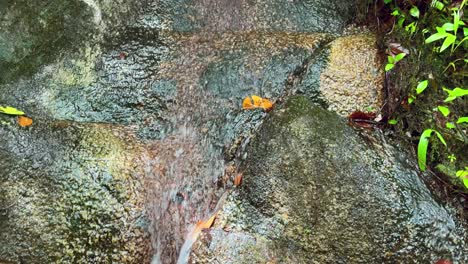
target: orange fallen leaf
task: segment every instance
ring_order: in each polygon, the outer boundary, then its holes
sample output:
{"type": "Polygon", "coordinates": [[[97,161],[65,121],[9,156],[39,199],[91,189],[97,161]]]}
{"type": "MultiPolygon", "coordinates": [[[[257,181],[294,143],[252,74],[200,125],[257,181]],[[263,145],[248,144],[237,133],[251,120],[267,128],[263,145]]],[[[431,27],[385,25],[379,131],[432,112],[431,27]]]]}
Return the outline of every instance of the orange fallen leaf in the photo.
{"type": "Polygon", "coordinates": [[[196,228],[197,229],[201,230],[209,228],[212,226],[215,219],[217,215],[215,212],[209,219],[205,221],[198,221],[196,228]]]}
{"type": "Polygon", "coordinates": [[[242,180],[242,174],[240,173],[236,175],[234,179],[234,184],[235,186],[239,186],[241,184],[242,180]]]}
{"type": "Polygon", "coordinates": [[[261,103],[262,99],[263,98],[253,95],[252,96],[246,97],[243,101],[243,109],[253,109],[259,107],[261,103]]]}
{"type": "Polygon", "coordinates": [[[189,233],[188,238],[193,239],[191,240],[196,240],[199,234],[203,229],[207,229],[211,227],[212,226],[217,215],[217,213],[214,213],[210,218],[206,220],[202,220],[198,221],[193,230],[189,233]]]}
{"type": "Polygon", "coordinates": [[[267,99],[263,99],[261,107],[266,111],[268,111],[272,109],[273,107],[273,103],[267,99]]]}
{"type": "Polygon", "coordinates": [[[23,127],[27,127],[32,125],[33,124],[33,120],[31,118],[24,116],[18,116],[17,123],[18,121],[19,126],[23,127]]]}
{"type": "Polygon", "coordinates": [[[265,110],[266,111],[270,110],[273,106],[273,103],[267,99],[265,99],[255,95],[253,95],[245,98],[243,101],[242,107],[247,110],[250,109],[261,108],[265,110]]]}

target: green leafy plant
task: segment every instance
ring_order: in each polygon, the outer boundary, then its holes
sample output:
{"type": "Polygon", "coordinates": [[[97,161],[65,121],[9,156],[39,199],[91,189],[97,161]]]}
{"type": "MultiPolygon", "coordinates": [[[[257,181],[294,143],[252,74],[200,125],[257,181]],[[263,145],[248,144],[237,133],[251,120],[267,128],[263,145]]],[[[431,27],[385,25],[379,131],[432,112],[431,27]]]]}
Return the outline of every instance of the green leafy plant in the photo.
{"type": "Polygon", "coordinates": [[[447,122],[446,124],[446,128],[450,129],[454,129],[456,126],[451,122],[447,122]]]}
{"type": "Polygon", "coordinates": [[[420,13],[419,9],[415,6],[413,6],[410,10],[410,15],[416,18],[419,18],[420,13]]]}
{"type": "Polygon", "coordinates": [[[388,122],[388,124],[392,125],[396,125],[397,124],[397,120],[395,119],[390,119],[388,122]]]}
{"type": "Polygon", "coordinates": [[[443,10],[445,6],[444,3],[441,2],[436,0],[434,0],[431,2],[431,6],[439,10],[440,11],[442,11],[443,10]]]}
{"type": "Polygon", "coordinates": [[[450,111],[448,107],[444,106],[438,106],[438,108],[439,112],[441,112],[446,118],[450,113],[450,111]]]}
{"type": "Polygon", "coordinates": [[[22,115],[26,114],[24,112],[12,107],[8,106],[0,106],[0,113],[11,115],[22,115]]]}
{"type": "Polygon", "coordinates": [[[465,37],[457,43],[457,34],[459,29],[466,25],[460,18],[460,10],[454,9],[452,14],[453,18],[453,23],[448,22],[442,25],[442,27],[436,27],[437,32],[428,37],[425,41],[426,44],[443,39],[444,40],[442,44],[439,49],[439,52],[442,52],[449,47],[451,47],[451,52],[458,48],[462,43],[468,39],[468,30],[465,28],[463,28],[463,32],[465,37]]]}
{"type": "Polygon", "coordinates": [[[425,171],[426,169],[426,163],[427,151],[429,143],[429,139],[430,139],[432,133],[434,132],[442,143],[446,146],[447,146],[446,142],[442,136],[438,131],[431,129],[426,129],[422,134],[420,137],[418,145],[418,164],[421,171],[425,171]]]}
{"type": "Polygon", "coordinates": [[[456,176],[462,181],[466,189],[467,188],[468,190],[468,167],[466,167],[462,170],[458,170],[456,173],[456,176]]]}
{"type": "Polygon", "coordinates": [[[448,97],[443,101],[445,102],[449,102],[454,100],[460,97],[462,97],[468,95],[468,89],[464,89],[457,87],[452,90],[448,89],[444,87],[443,90],[448,93],[448,97]]]}
{"type": "Polygon", "coordinates": [[[457,120],[457,124],[466,123],[468,123],[468,117],[461,117],[457,120]]]}
{"type": "Polygon", "coordinates": [[[406,55],[405,53],[400,53],[394,56],[388,56],[388,62],[385,67],[385,71],[387,72],[394,68],[394,67],[396,64],[397,63],[403,59],[406,55]]]}
{"type": "Polygon", "coordinates": [[[417,94],[421,94],[428,86],[428,80],[424,80],[420,82],[419,82],[416,88],[416,90],[417,94]]]}
{"type": "MultiPolygon", "coordinates": [[[[416,88],[416,94],[421,94],[428,86],[428,80],[424,80],[419,82],[416,88]]],[[[408,103],[410,104],[413,103],[416,98],[414,95],[409,95],[408,99],[408,103]]]]}
{"type": "MultiPolygon", "coordinates": [[[[467,53],[468,43],[468,24],[466,8],[468,0],[440,0],[408,2],[409,1],[384,1],[387,5],[386,9],[393,17],[394,25],[389,33],[389,41],[399,43],[411,50],[411,58],[408,52],[389,46],[390,54],[397,50],[401,53],[405,53],[410,63],[420,63],[418,67],[406,69],[400,76],[394,76],[411,84],[415,79],[419,81],[413,86],[406,86],[407,96],[407,102],[401,102],[398,110],[401,116],[395,115],[395,111],[389,114],[394,118],[388,120],[388,124],[397,124],[397,120],[405,125],[396,127],[395,132],[401,129],[408,130],[398,132],[421,131],[417,148],[418,167],[423,171],[427,169],[425,164],[433,164],[440,173],[455,177],[456,168],[466,168],[458,172],[458,177],[468,189],[468,172],[463,172],[466,176],[460,177],[461,171],[468,171],[466,156],[458,153],[467,147],[468,137],[466,130],[468,119],[466,112],[468,90],[465,85],[468,61],[467,53]],[[445,162],[450,162],[450,170],[438,170],[444,166],[448,166],[445,162]],[[410,106],[416,99],[420,100],[416,105],[410,106]],[[429,155],[429,145],[431,145],[431,155],[429,155]],[[455,159],[455,155],[459,155],[459,159],[455,159]]],[[[397,62],[406,56],[397,59],[395,55],[388,57],[385,67],[386,72],[394,69],[397,62]]],[[[401,81],[396,80],[396,85],[401,85],[401,81]]],[[[387,78],[395,78],[392,74],[387,78]]]]}

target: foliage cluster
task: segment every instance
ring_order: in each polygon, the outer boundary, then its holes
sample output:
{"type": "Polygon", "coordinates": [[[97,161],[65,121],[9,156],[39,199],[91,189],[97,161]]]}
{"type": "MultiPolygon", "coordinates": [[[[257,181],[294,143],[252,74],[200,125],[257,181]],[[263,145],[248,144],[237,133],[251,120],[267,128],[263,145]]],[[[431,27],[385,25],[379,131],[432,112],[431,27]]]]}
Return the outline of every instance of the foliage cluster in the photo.
{"type": "Polygon", "coordinates": [[[409,135],[418,135],[418,160],[419,166],[422,171],[431,165],[439,171],[450,177],[453,183],[468,189],[468,92],[466,80],[468,60],[467,54],[468,44],[468,21],[465,13],[468,0],[414,1],[383,0],[392,17],[393,27],[389,36],[409,49],[397,50],[396,54],[390,52],[385,70],[388,78],[394,78],[398,75],[403,75],[400,82],[396,81],[396,85],[404,86],[400,95],[400,105],[390,114],[392,123],[398,126],[399,130],[409,135]],[[402,66],[394,68],[399,61],[402,66]]]}

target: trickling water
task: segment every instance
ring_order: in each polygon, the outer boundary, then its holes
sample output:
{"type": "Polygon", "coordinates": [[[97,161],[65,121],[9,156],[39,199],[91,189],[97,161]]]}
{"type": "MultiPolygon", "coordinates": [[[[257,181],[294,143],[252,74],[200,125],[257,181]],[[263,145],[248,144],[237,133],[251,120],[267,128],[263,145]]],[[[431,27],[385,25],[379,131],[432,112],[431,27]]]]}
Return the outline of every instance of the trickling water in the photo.
{"type": "MultiPolygon", "coordinates": [[[[16,18],[46,16],[45,31],[33,20],[28,20],[24,29],[9,23],[17,19],[1,20],[2,28],[10,29],[2,37],[14,50],[33,50],[38,53],[15,54],[26,59],[16,60],[0,44],[0,54],[13,61],[1,68],[13,83],[0,86],[1,103],[14,105],[34,115],[35,124],[28,128],[19,128],[9,116],[1,118],[0,156],[1,188],[7,192],[5,201],[0,199],[0,209],[10,218],[1,223],[0,261],[23,259],[27,262],[51,263],[52,257],[78,259],[84,263],[110,260],[126,263],[142,263],[148,254],[154,254],[153,263],[186,263],[191,246],[206,220],[213,216],[242,159],[253,159],[243,151],[253,133],[268,114],[259,110],[241,111],[242,98],[255,94],[276,101],[297,91],[315,99],[321,84],[320,77],[327,54],[318,49],[340,34],[351,16],[353,1],[323,0],[237,0],[178,0],[116,1],[80,0],[68,2],[59,9],[61,1],[41,1],[17,12],[10,3],[7,13],[16,18]],[[89,30],[98,28],[106,41],[102,44],[88,43],[89,30]],[[68,48],[82,45],[81,38],[86,49],[71,55],[68,48]],[[23,67],[28,59],[32,78],[25,76],[23,67]],[[146,240],[146,226],[151,234],[151,253],[146,240]],[[146,193],[146,205],[142,210],[140,193],[146,193]],[[103,156],[116,161],[106,164],[100,162],[103,156]],[[90,234],[98,234],[91,244],[87,244],[90,234]],[[36,42],[32,49],[24,40],[36,42]],[[57,243],[67,245],[57,251],[57,243]],[[58,36],[62,41],[50,45],[58,36]],[[51,233],[49,237],[42,241],[44,233],[51,233]],[[57,192],[49,192],[51,183],[57,192]],[[69,243],[69,236],[79,237],[69,243]],[[78,187],[68,184],[75,181],[79,183],[78,187]],[[6,68],[14,70],[12,75],[6,68]]],[[[345,56],[353,53],[358,42],[347,41],[339,55],[345,56]]],[[[333,84],[344,67],[336,59],[336,73],[326,76],[333,84]]],[[[269,179],[282,175],[280,171],[259,182],[261,186],[269,184],[269,179]]],[[[304,144],[299,140],[291,152],[301,149],[304,144]]],[[[275,158],[279,169],[283,169],[281,158],[275,158]]],[[[255,192],[260,201],[267,195],[255,192]]],[[[386,190],[376,193],[388,198],[386,190]]],[[[261,190],[270,193],[270,185],[261,190]]],[[[421,207],[430,216],[430,208],[421,207]]],[[[303,194],[316,195],[308,190],[303,194]]]]}
{"type": "Polygon", "coordinates": [[[212,147],[201,139],[199,133],[192,127],[179,127],[175,136],[174,134],[154,145],[151,151],[154,155],[147,163],[151,168],[151,181],[148,185],[149,189],[148,200],[153,201],[150,205],[150,218],[153,222],[152,229],[153,235],[152,242],[160,259],[155,258],[156,263],[165,263],[177,259],[177,254],[180,250],[189,226],[200,220],[210,212],[210,205],[217,201],[218,193],[216,183],[218,177],[223,174],[223,160],[219,151],[206,151],[212,147]]]}
{"type": "MultiPolygon", "coordinates": [[[[154,144],[147,162],[151,168],[148,199],[150,205],[149,210],[152,221],[153,245],[157,252],[152,261],[164,263],[175,262],[184,244],[184,239],[195,223],[210,216],[218,200],[232,180],[228,177],[236,171],[229,166],[226,168],[225,159],[229,156],[236,155],[236,146],[249,136],[249,131],[254,128],[265,114],[261,111],[243,112],[241,108],[242,97],[253,94],[258,94],[272,98],[278,98],[281,94],[289,74],[304,61],[319,42],[320,37],[316,35],[260,34],[227,33],[221,34],[174,35],[179,46],[177,52],[180,55],[160,71],[161,76],[177,80],[177,94],[174,105],[169,108],[166,115],[170,117],[171,129],[167,136],[154,144]],[[295,45],[303,48],[284,48],[289,45],[295,45]],[[275,64],[275,59],[280,59],[282,63],[275,64]],[[255,83],[262,84],[256,87],[250,85],[255,83]]],[[[188,254],[190,242],[186,242],[184,254],[188,254]]],[[[183,263],[184,255],[178,259],[183,263]]]]}
{"type": "MultiPolygon", "coordinates": [[[[151,243],[155,252],[154,262],[175,263],[190,230],[197,222],[210,216],[226,187],[232,185],[230,177],[236,170],[235,158],[240,156],[239,145],[244,146],[252,131],[266,114],[260,111],[243,112],[240,105],[244,97],[255,94],[274,101],[282,95],[288,77],[311,56],[326,36],[312,32],[334,33],[341,30],[347,18],[333,17],[334,8],[346,14],[350,6],[322,0],[302,1],[272,0],[253,1],[205,0],[199,1],[169,0],[139,1],[138,6],[144,6],[125,27],[108,27],[120,16],[126,16],[131,8],[127,6],[113,6],[105,1],[80,0],[87,17],[103,32],[112,28],[112,32],[106,32],[107,42],[98,50],[88,47],[84,61],[69,60],[49,68],[51,72],[58,67],[57,74],[50,78],[44,72],[38,104],[54,118],[83,122],[98,122],[122,125],[139,136],[144,143],[143,162],[145,169],[146,210],[150,220],[151,243]],[[319,12],[324,21],[317,19],[319,12]]],[[[36,97],[37,90],[18,88],[25,100],[36,97]]],[[[65,32],[67,36],[73,32],[65,32]]]]}

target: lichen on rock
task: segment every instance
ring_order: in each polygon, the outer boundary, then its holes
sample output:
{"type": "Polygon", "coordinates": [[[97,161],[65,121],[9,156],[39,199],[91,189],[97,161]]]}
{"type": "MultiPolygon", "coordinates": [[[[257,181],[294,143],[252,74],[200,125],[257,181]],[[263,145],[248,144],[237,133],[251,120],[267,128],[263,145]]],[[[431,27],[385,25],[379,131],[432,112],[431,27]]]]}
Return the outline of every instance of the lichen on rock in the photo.
{"type": "Polygon", "coordinates": [[[330,44],[329,59],[328,64],[320,76],[320,90],[322,94],[326,99],[329,105],[329,109],[342,115],[346,116],[355,111],[375,111],[381,108],[383,103],[383,87],[384,75],[382,71],[382,66],[377,55],[376,38],[372,33],[362,33],[345,36],[338,38],[330,44]]]}

